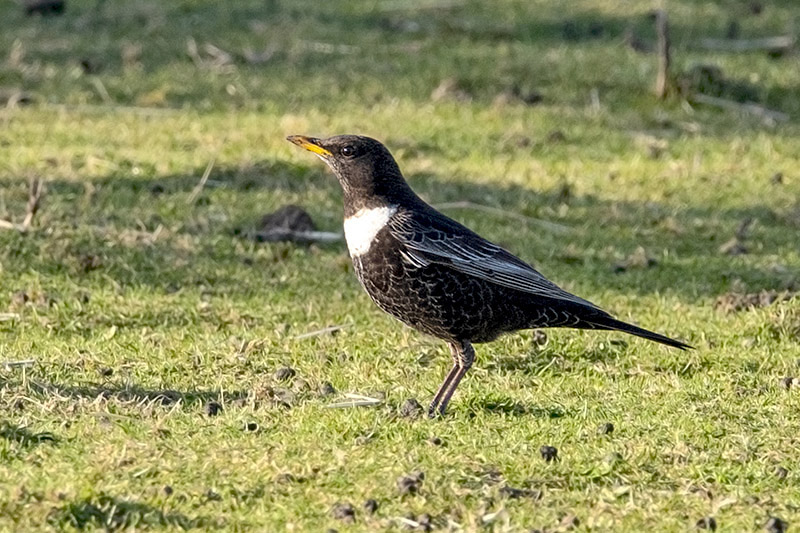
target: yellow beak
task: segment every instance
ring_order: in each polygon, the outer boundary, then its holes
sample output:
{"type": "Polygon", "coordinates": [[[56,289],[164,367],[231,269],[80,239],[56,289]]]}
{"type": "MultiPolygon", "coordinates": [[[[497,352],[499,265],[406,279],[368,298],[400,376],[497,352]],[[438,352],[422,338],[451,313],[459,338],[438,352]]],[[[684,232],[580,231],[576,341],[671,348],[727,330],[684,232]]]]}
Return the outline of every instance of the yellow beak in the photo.
{"type": "Polygon", "coordinates": [[[294,135],[287,137],[287,140],[311,152],[324,157],[328,157],[333,154],[328,150],[319,145],[320,140],[313,138],[300,135],[294,135]]]}

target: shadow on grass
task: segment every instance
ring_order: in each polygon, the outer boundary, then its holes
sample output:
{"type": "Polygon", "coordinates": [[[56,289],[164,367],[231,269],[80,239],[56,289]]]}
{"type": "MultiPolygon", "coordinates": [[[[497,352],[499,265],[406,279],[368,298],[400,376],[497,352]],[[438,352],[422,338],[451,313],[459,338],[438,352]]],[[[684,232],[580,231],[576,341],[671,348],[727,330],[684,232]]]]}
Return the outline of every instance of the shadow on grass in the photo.
{"type": "Polygon", "coordinates": [[[556,419],[564,417],[568,415],[561,406],[546,407],[527,405],[517,401],[510,397],[506,397],[491,396],[471,400],[467,406],[468,412],[470,417],[474,417],[480,412],[497,415],[505,415],[518,417],[527,416],[535,418],[541,418],[556,419]]]}
{"type": "MultiPolygon", "coordinates": [[[[264,244],[276,252],[273,264],[256,264],[241,246],[265,212],[275,208],[275,192],[301,195],[305,192],[330,191],[334,205],[340,204],[341,193],[334,179],[318,168],[270,160],[255,166],[215,168],[215,187],[205,189],[197,206],[185,203],[203,169],[193,173],[139,179],[117,173],[94,181],[100,185],[90,208],[73,215],[66,204],[83,190],[80,183],[55,179],[49,183],[48,203],[57,221],[48,225],[66,227],[58,242],[41,230],[28,235],[5,234],[8,272],[21,268],[51,275],[65,274],[77,280],[106,279],[123,286],[151,286],[171,293],[183,287],[202,286],[202,290],[227,294],[250,293],[259,289],[251,284],[246,269],[259,268],[261,277],[278,263],[292,260],[293,244],[264,244]],[[149,241],[132,239],[126,233],[139,231],[148,235],[161,225],[171,227],[175,238],[149,241]],[[232,212],[229,219],[212,223],[217,204],[232,212]],[[190,235],[209,238],[190,246],[176,237],[190,235]],[[140,230],[143,218],[147,231],[140,230]]],[[[637,294],[660,293],[676,294],[686,300],[723,294],[735,280],[751,290],[786,289],[800,280],[720,252],[720,244],[729,240],[744,220],[757,221],[759,256],[779,256],[792,245],[796,230],[788,214],[778,213],[762,205],[725,209],[603,199],[590,195],[563,195],[563,191],[533,191],[525,187],[466,182],[450,183],[432,175],[411,175],[408,182],[432,204],[466,200],[532,218],[556,221],[569,229],[561,234],[529,224],[526,240],[508,231],[520,223],[515,219],[463,210],[446,210],[446,214],[465,222],[491,241],[499,242],[561,284],[569,280],[598,289],[637,294]],[[640,247],[667,254],[644,267],[620,269],[617,262],[640,247]],[[486,220],[496,220],[497,224],[481,228],[486,220]],[[500,233],[515,240],[506,245],[500,233]]],[[[323,250],[345,253],[344,242],[320,245],[323,250]]],[[[144,321],[175,321],[166,317],[140,317],[144,321]]],[[[324,218],[336,220],[340,216],[338,211],[324,218]]],[[[339,224],[321,229],[340,231],[339,224]]]]}
{"type": "MultiPolygon", "coordinates": [[[[0,34],[21,35],[27,63],[68,66],[83,74],[77,81],[87,93],[98,80],[104,80],[104,95],[118,104],[135,103],[137,93],[154,90],[148,80],[173,70],[185,73],[196,67],[202,74],[170,91],[170,104],[176,107],[191,105],[242,105],[242,98],[233,98],[224,91],[226,75],[232,73],[247,81],[247,105],[259,105],[267,100],[293,106],[298,86],[312,102],[316,86],[337,98],[348,93],[360,94],[367,101],[386,98],[428,101],[431,90],[445,77],[464,77],[465,53],[485,59],[484,46],[500,49],[521,44],[553,49],[603,44],[617,48],[618,64],[634,63],[622,42],[627,32],[632,32],[652,50],[655,39],[652,18],[648,11],[634,10],[628,15],[614,15],[586,6],[524,9],[516,8],[512,17],[496,15],[514,8],[481,8],[473,4],[395,9],[378,2],[322,3],[309,10],[287,2],[249,0],[228,6],[213,1],[115,3],[86,0],[71,2],[63,17],[23,17],[21,8],[0,19],[0,34]],[[47,45],[39,47],[27,44],[46,27],[47,45]],[[425,54],[408,54],[408,46],[425,45],[425,54]],[[139,43],[148,43],[138,53],[124,52],[139,43]],[[187,53],[187,43],[196,41],[194,54],[187,53]],[[388,71],[399,83],[385,83],[388,71]],[[265,75],[283,83],[262,83],[265,75]],[[206,53],[204,45],[212,45],[216,53],[206,53]],[[377,95],[370,85],[384,85],[377,95]],[[400,55],[416,58],[399,62],[400,55]]],[[[511,85],[536,78],[539,88],[556,93],[564,79],[557,71],[570,69],[566,64],[554,69],[538,50],[527,54],[534,61],[511,60],[499,54],[475,67],[463,81],[477,98],[489,101],[511,85]]],[[[688,54],[692,44],[702,37],[723,37],[733,16],[745,21],[752,15],[741,9],[693,17],[684,13],[669,20],[676,58],[688,54]]],[[[766,103],[796,114],[800,87],[788,87],[778,92],[766,86],[766,103]]],[[[597,74],[580,73],[570,82],[587,90],[607,87],[609,71],[595,68],[597,74]]],[[[615,88],[624,90],[617,105],[624,106],[624,99],[643,90],[639,76],[616,77],[615,88]]],[[[791,0],[771,1],[768,17],[793,7],[791,0]]],[[[9,68],[9,78],[25,86],[31,83],[16,68],[9,68]]],[[[57,96],[73,88],[54,90],[57,96]]],[[[479,62],[467,55],[472,66],[479,62]]],[[[53,91],[45,82],[42,89],[53,91]]]]}
{"type": "Polygon", "coordinates": [[[12,443],[14,443],[26,449],[34,448],[42,444],[47,443],[53,444],[58,443],[58,439],[52,432],[43,432],[35,433],[24,427],[14,425],[8,422],[4,421],[0,425],[0,438],[12,443]]]}
{"type": "Polygon", "coordinates": [[[169,389],[147,389],[135,385],[121,386],[92,384],[84,385],[40,384],[34,386],[39,394],[55,394],[63,396],[93,400],[98,398],[113,399],[128,403],[153,403],[167,406],[174,405],[180,402],[187,406],[195,406],[213,401],[218,402],[240,400],[245,398],[249,395],[249,391],[228,391],[224,393],[220,391],[180,391],[169,389]]]}
{"type": "Polygon", "coordinates": [[[191,517],[179,512],[167,512],[147,504],[102,494],[95,497],[71,502],[61,507],[55,508],[49,514],[47,520],[51,526],[60,529],[69,527],[81,530],[87,529],[102,528],[107,531],[148,529],[152,528],[175,527],[186,530],[191,529],[218,529],[224,525],[221,519],[214,520],[204,517],[191,517]]]}

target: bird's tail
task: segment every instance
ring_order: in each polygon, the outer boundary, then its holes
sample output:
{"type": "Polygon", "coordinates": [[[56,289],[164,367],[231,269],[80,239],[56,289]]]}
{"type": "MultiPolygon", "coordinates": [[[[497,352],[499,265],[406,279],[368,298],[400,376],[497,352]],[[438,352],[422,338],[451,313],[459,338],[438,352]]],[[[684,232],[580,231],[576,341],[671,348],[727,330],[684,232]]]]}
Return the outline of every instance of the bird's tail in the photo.
{"type": "Polygon", "coordinates": [[[585,320],[596,329],[604,329],[620,331],[683,350],[692,349],[691,345],[645,329],[619,320],[609,316],[600,316],[585,320]]]}

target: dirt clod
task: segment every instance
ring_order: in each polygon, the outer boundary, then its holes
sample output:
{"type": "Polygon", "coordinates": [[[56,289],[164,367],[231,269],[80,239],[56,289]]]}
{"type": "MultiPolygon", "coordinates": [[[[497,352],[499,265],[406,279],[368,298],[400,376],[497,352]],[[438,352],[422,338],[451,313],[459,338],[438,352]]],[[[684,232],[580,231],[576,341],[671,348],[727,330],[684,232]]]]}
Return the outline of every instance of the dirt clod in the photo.
{"type": "Polygon", "coordinates": [[[545,445],[540,448],[540,452],[542,457],[546,462],[550,462],[558,459],[558,452],[557,448],[553,446],[545,445]]]}
{"type": "Polygon", "coordinates": [[[735,292],[727,293],[718,297],[714,305],[715,309],[728,313],[756,308],[765,307],[775,303],[790,300],[794,295],[790,292],[786,291],[764,290],[756,293],[741,293],[735,292]]]}
{"type": "Polygon", "coordinates": [[[397,485],[398,489],[402,495],[418,493],[425,476],[423,472],[419,471],[406,476],[401,476],[397,481],[397,485]]]}
{"type": "Polygon", "coordinates": [[[331,514],[335,519],[344,521],[348,523],[351,523],[355,522],[356,513],[354,508],[351,503],[345,502],[339,502],[333,505],[331,510],[331,514]]]}
{"type": "Polygon", "coordinates": [[[287,381],[291,379],[296,375],[296,371],[292,368],[287,366],[288,367],[281,367],[276,370],[273,375],[274,379],[278,381],[287,381]]]}
{"type": "Polygon", "coordinates": [[[369,514],[373,514],[377,511],[379,507],[379,503],[374,499],[369,499],[364,502],[363,506],[365,511],[369,514]]]}
{"type": "Polygon", "coordinates": [[[705,529],[713,531],[716,531],[717,525],[715,518],[710,516],[708,517],[704,517],[699,519],[696,523],[696,528],[701,529],[705,529]]]}
{"type": "Polygon", "coordinates": [[[788,529],[788,523],[782,519],[778,517],[772,516],[767,521],[765,525],[765,530],[771,533],[785,533],[788,529]]]}
{"type": "Polygon", "coordinates": [[[603,424],[598,428],[598,433],[604,435],[609,435],[613,433],[615,429],[614,425],[611,422],[607,422],[603,424]]]}
{"type": "Polygon", "coordinates": [[[542,492],[538,490],[516,488],[508,486],[504,486],[499,489],[500,495],[510,499],[514,499],[529,498],[535,500],[539,500],[542,496],[542,492]]]}
{"type": "Polygon", "coordinates": [[[221,404],[215,401],[209,401],[204,405],[204,410],[207,416],[216,416],[221,413],[223,409],[221,404]]]}
{"type": "Polygon", "coordinates": [[[410,398],[405,401],[401,406],[399,410],[400,416],[406,418],[417,418],[423,413],[423,408],[419,402],[415,398],[410,398]]]}
{"type": "Polygon", "coordinates": [[[98,255],[90,254],[83,254],[79,259],[79,264],[82,271],[86,273],[96,270],[102,266],[102,260],[98,255]]]}
{"type": "Polygon", "coordinates": [[[292,233],[298,233],[316,231],[317,228],[308,212],[301,207],[294,205],[286,205],[271,213],[265,214],[261,219],[257,227],[255,235],[255,240],[260,242],[269,241],[292,241],[292,233]]]}
{"type": "Polygon", "coordinates": [[[325,382],[320,385],[319,390],[319,396],[329,396],[335,394],[336,390],[330,382],[325,382]]]}
{"type": "Polygon", "coordinates": [[[28,302],[30,298],[27,292],[23,290],[15,292],[12,296],[11,303],[15,306],[19,306],[23,305],[28,302]]]}

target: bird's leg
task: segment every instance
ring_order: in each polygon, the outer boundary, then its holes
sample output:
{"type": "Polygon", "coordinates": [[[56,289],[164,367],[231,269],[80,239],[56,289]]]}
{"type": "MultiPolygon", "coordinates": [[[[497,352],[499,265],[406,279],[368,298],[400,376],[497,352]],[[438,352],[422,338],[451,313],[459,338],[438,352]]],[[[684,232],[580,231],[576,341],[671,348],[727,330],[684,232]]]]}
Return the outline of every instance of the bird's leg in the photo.
{"type": "Polygon", "coordinates": [[[461,380],[467,372],[473,363],[475,355],[474,349],[468,341],[463,343],[451,345],[457,347],[457,357],[456,368],[457,370],[450,380],[446,380],[446,385],[445,390],[440,400],[438,407],[439,414],[443,415],[450,400],[461,380]]]}
{"type": "Polygon", "coordinates": [[[435,395],[428,409],[428,415],[431,419],[436,415],[438,406],[450,383],[458,372],[459,370],[459,357],[460,347],[454,343],[449,343],[453,365],[435,395]]]}

